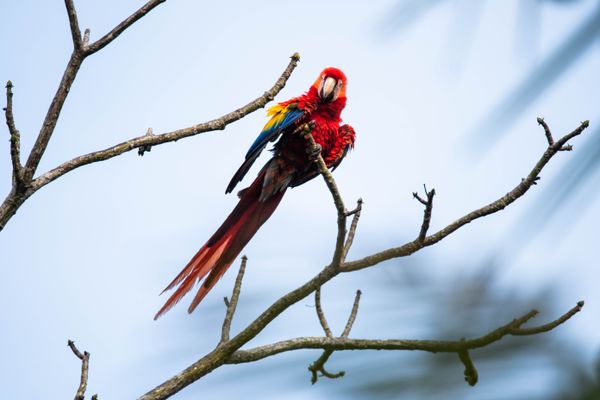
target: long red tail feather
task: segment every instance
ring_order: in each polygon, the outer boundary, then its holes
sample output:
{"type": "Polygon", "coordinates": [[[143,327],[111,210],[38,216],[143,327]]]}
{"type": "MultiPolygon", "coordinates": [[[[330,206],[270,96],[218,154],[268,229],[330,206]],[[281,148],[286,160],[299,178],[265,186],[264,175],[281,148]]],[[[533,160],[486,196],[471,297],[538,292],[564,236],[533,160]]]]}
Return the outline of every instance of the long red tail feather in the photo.
{"type": "Polygon", "coordinates": [[[237,205],[217,231],[166,288],[163,292],[178,287],[155,316],[155,320],[171,308],[201,280],[206,277],[189,307],[187,312],[191,313],[227,270],[244,247],[264,223],[272,214],[277,207],[285,192],[285,188],[262,201],[260,200],[266,169],[264,168],[249,188],[243,191],[237,205]]]}

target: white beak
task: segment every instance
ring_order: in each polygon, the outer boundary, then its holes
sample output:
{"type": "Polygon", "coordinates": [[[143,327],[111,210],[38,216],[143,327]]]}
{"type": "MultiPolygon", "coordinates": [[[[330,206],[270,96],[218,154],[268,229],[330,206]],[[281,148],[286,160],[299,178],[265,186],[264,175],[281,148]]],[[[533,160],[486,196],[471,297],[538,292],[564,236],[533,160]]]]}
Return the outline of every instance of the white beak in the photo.
{"type": "Polygon", "coordinates": [[[337,83],[336,79],[330,77],[326,77],[323,81],[319,93],[320,98],[324,101],[327,102],[335,100],[335,91],[337,83]]]}

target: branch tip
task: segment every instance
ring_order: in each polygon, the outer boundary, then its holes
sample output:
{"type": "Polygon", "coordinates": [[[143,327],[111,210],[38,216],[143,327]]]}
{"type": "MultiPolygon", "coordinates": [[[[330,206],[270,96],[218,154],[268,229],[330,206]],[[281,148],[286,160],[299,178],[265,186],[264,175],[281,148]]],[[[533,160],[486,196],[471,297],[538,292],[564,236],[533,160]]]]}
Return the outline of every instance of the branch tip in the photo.
{"type": "Polygon", "coordinates": [[[332,338],[333,335],[327,321],[322,309],[321,302],[321,287],[318,287],[315,292],[315,306],[317,315],[321,326],[327,338],[332,338]]]}
{"type": "Polygon", "coordinates": [[[356,291],[356,293],[354,303],[346,325],[341,336],[341,337],[346,338],[348,337],[355,321],[358,312],[360,300],[362,293],[360,289],[356,291]]]}
{"type": "Polygon", "coordinates": [[[349,212],[344,213],[346,217],[353,215],[353,217],[345,242],[343,246],[342,253],[340,259],[341,264],[344,262],[351,247],[356,233],[357,227],[361,214],[363,202],[362,198],[357,199],[357,205],[355,209],[349,212]]]}
{"type": "Polygon", "coordinates": [[[579,301],[576,306],[572,308],[561,316],[553,321],[539,326],[527,328],[521,328],[520,325],[516,326],[511,330],[510,334],[517,336],[524,336],[542,333],[547,332],[553,329],[562,324],[568,320],[573,316],[582,310],[584,303],[583,301],[579,301]]]}
{"type": "Polygon", "coordinates": [[[89,42],[91,31],[89,28],[86,28],[84,32],[83,43],[83,45],[84,47],[88,45],[89,43],[89,42]]]}
{"type": "Polygon", "coordinates": [[[290,58],[294,61],[298,62],[300,59],[300,54],[297,52],[295,52],[290,58]]]}
{"type": "MultiPolygon", "coordinates": [[[[475,386],[478,380],[478,373],[470,357],[469,352],[465,349],[463,349],[457,352],[460,360],[465,367],[464,372],[464,378],[467,383],[471,386],[475,386]]],[[[461,342],[465,341],[464,337],[461,342]]]]}
{"type": "Polygon", "coordinates": [[[236,278],[230,301],[225,296],[224,300],[226,307],[226,315],[225,315],[222,327],[221,339],[217,347],[220,346],[229,341],[230,337],[230,333],[231,325],[233,318],[238,302],[241,289],[242,282],[246,267],[247,261],[247,257],[242,255],[240,267],[236,278]]]}
{"type": "Polygon", "coordinates": [[[90,353],[84,350],[83,355],[76,346],[73,340],[68,339],[67,344],[70,348],[76,357],[82,361],[82,365],[80,383],[75,396],[75,400],[84,400],[88,379],[89,363],[90,353]]]}
{"type": "Polygon", "coordinates": [[[67,11],[72,38],[75,51],[78,52],[82,50],[83,44],[76,11],[73,0],[65,0],[65,4],[67,11]]]}

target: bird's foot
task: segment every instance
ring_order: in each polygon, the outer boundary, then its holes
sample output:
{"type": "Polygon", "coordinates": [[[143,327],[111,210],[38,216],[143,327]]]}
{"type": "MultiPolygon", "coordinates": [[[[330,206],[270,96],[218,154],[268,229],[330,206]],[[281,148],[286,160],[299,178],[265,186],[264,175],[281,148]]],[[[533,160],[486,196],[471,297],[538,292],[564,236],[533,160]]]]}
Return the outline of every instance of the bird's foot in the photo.
{"type": "Polygon", "coordinates": [[[306,151],[308,155],[309,160],[313,162],[317,160],[322,151],[322,147],[320,144],[316,143],[315,142],[314,146],[308,146],[306,151]]]}
{"type": "Polygon", "coordinates": [[[305,138],[309,135],[310,135],[315,126],[315,122],[314,121],[310,121],[304,124],[303,124],[297,128],[296,129],[294,133],[295,133],[305,138]]]}

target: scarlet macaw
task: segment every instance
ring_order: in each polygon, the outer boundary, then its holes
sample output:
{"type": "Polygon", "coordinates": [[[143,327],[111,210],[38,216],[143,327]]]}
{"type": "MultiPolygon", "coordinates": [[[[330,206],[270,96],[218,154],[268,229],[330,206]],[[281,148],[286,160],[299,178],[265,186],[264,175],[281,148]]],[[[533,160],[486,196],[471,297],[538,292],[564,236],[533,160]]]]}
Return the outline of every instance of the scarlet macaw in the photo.
{"type": "Polygon", "coordinates": [[[208,274],[188,309],[190,314],[226,271],[244,247],[277,207],[288,187],[298,186],[317,176],[318,170],[316,165],[307,154],[309,145],[305,138],[294,132],[302,125],[311,121],[313,126],[311,133],[315,141],[321,148],[321,154],[328,168],[335,169],[354,145],[355,135],[354,129],[348,125],[341,125],[340,115],[346,104],[346,94],[347,78],[341,70],[331,67],[323,70],[317,79],[305,94],[270,107],[266,113],[271,117],[246,154],[244,161],[227,186],[226,193],[230,193],[243,178],[269,141],[280,140],[274,145],[272,158],[265,164],[252,184],[238,193],[240,199],[237,205],[221,226],[167,287],[165,291],[178,287],[156,315],[155,320],[167,311],[208,274]]]}

